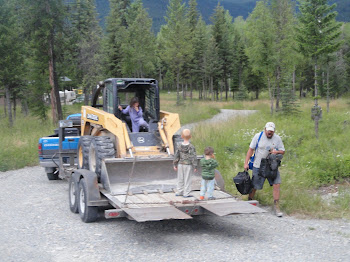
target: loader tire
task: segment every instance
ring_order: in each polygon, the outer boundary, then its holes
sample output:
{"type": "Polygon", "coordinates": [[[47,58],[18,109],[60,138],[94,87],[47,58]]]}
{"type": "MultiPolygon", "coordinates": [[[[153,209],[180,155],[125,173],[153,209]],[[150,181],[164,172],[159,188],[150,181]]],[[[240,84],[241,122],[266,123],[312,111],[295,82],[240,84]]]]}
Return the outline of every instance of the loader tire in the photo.
{"type": "Polygon", "coordinates": [[[81,220],[86,223],[94,222],[97,220],[98,214],[98,207],[96,206],[89,206],[88,203],[88,187],[87,183],[85,179],[81,179],[79,183],[78,200],[78,208],[81,220]]]}
{"type": "Polygon", "coordinates": [[[94,138],[91,136],[87,135],[85,136],[81,136],[78,145],[77,157],[78,161],[78,168],[81,169],[89,169],[89,150],[91,142],[91,140],[94,138]]]}
{"type": "Polygon", "coordinates": [[[115,149],[114,144],[110,138],[111,137],[104,136],[100,136],[98,137],[94,137],[91,142],[89,152],[89,170],[95,172],[97,175],[99,180],[101,176],[101,172],[102,160],[106,158],[115,158],[115,149]]]}

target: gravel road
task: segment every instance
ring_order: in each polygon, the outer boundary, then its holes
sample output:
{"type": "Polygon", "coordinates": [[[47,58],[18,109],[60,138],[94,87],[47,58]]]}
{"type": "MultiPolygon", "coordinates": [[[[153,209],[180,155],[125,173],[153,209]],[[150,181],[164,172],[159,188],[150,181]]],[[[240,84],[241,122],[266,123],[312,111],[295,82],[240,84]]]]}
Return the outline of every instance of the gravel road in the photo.
{"type": "Polygon", "coordinates": [[[304,220],[286,216],[282,218],[275,217],[267,208],[267,213],[251,215],[236,215],[224,217],[212,216],[204,216],[196,217],[192,220],[176,220],[138,223],[125,218],[112,220],[104,220],[102,210],[98,222],[87,224],[83,223],[78,215],[70,212],[68,202],[68,183],[64,180],[48,181],[43,168],[38,166],[0,173],[0,261],[33,261],[37,262],[64,261],[136,261],[205,261],[221,262],[230,261],[308,261],[350,261],[350,221],[346,220],[327,221],[323,220],[304,220]]]}
{"type": "Polygon", "coordinates": [[[179,131],[178,130],[177,134],[181,134],[181,131],[186,128],[191,130],[195,128],[197,124],[202,123],[206,123],[210,124],[221,123],[225,121],[227,121],[233,118],[238,117],[249,116],[247,115],[253,114],[257,112],[257,110],[237,110],[225,109],[221,109],[219,114],[216,115],[210,119],[205,120],[194,123],[183,125],[179,131]]]}

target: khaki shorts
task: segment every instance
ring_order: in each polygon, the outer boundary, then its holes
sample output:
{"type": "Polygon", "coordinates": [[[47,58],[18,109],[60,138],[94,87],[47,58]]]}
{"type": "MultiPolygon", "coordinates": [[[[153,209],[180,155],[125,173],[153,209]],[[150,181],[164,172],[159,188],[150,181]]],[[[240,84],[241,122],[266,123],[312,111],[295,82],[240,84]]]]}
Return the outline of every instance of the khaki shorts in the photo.
{"type": "MultiPolygon", "coordinates": [[[[259,168],[253,167],[252,183],[254,188],[258,190],[263,189],[263,186],[266,178],[259,176],[259,168]]],[[[281,172],[277,171],[277,175],[275,179],[273,180],[272,180],[269,178],[267,178],[268,181],[271,187],[274,184],[281,184],[281,180],[280,173],[281,172]]]]}

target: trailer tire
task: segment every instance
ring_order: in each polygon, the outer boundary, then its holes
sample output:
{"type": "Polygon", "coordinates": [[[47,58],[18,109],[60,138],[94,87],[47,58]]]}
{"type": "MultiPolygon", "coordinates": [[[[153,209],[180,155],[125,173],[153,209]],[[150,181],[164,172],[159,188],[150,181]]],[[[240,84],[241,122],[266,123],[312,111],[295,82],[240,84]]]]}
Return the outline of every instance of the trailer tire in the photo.
{"type": "Polygon", "coordinates": [[[72,176],[69,180],[69,204],[71,212],[76,213],[78,213],[79,212],[78,207],[78,194],[77,196],[79,189],[78,184],[72,176]]]}
{"type": "Polygon", "coordinates": [[[98,137],[94,137],[91,142],[89,152],[89,170],[94,172],[98,175],[98,180],[100,179],[101,175],[102,160],[106,158],[115,158],[115,149],[114,144],[109,136],[100,136],[98,137]]]}
{"type": "Polygon", "coordinates": [[[81,179],[79,183],[78,200],[78,208],[81,220],[86,223],[94,222],[97,220],[98,214],[98,207],[94,206],[88,206],[88,187],[87,183],[84,178],[82,179],[81,179]]]}
{"type": "Polygon", "coordinates": [[[48,180],[52,181],[53,180],[59,180],[58,173],[59,172],[53,173],[55,172],[49,172],[51,173],[47,173],[47,176],[48,180]]]}
{"type": "Polygon", "coordinates": [[[77,155],[78,163],[78,168],[81,169],[89,169],[89,150],[91,142],[91,141],[93,138],[92,136],[88,135],[84,136],[81,136],[79,140],[78,147],[77,155]]]}

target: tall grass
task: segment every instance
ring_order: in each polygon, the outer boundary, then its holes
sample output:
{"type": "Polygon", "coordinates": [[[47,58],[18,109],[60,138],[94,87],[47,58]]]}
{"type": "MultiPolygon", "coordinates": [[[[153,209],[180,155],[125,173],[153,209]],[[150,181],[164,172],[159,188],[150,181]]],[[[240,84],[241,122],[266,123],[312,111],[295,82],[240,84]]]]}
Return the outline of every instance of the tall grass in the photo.
{"type": "MultiPolygon", "coordinates": [[[[8,119],[3,118],[4,114],[0,109],[0,114],[2,117],[0,120],[1,127],[0,138],[0,171],[5,171],[13,169],[18,169],[27,166],[39,165],[38,154],[38,141],[40,137],[47,136],[53,134],[53,130],[58,127],[53,125],[51,117],[44,121],[32,116],[24,116],[18,112],[12,128],[9,127],[8,119]]],[[[72,113],[80,113],[80,105],[69,106],[65,105],[63,108],[64,117],[72,113]]]]}
{"type": "MultiPolygon", "coordinates": [[[[227,190],[234,194],[239,195],[232,182],[232,178],[239,172],[243,170],[244,160],[251,140],[255,133],[262,131],[265,123],[269,121],[276,122],[276,133],[282,137],[286,151],[280,170],[282,175],[281,194],[282,208],[288,213],[301,213],[318,217],[333,217],[350,216],[345,210],[350,208],[344,203],[349,203],[349,192],[341,195],[330,206],[322,200],[315,190],[322,185],[332,183],[340,183],[350,178],[350,150],[348,145],[350,130],[350,107],[346,100],[332,101],[330,114],[324,112],[323,118],[320,122],[319,139],[315,139],[314,123],[311,119],[310,109],[312,105],[312,100],[305,100],[301,105],[301,112],[299,116],[286,116],[278,114],[271,116],[268,107],[268,101],[252,102],[256,103],[255,108],[263,108],[259,113],[243,118],[237,118],[224,123],[211,125],[206,124],[198,126],[195,130],[192,139],[197,148],[197,152],[201,153],[206,146],[213,146],[216,152],[217,159],[220,165],[219,169],[223,175],[226,183],[227,190]]],[[[266,182],[264,190],[258,191],[257,198],[263,204],[272,204],[272,189],[266,182]]],[[[324,109],[325,105],[322,100],[321,105],[324,109]]]]}

